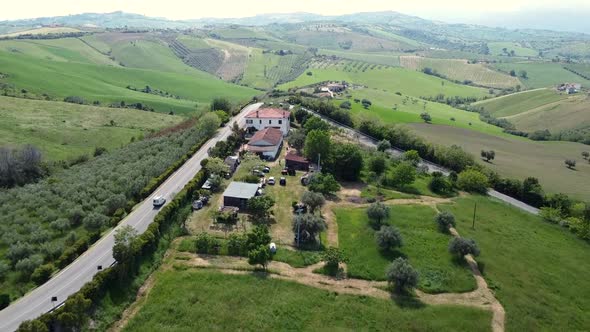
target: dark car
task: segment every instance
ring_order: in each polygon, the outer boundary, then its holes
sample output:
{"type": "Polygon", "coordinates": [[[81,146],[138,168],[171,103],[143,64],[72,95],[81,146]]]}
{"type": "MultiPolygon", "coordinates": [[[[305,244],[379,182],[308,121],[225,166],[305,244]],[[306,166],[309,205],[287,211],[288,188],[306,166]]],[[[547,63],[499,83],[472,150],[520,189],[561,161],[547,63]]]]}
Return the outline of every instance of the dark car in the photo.
{"type": "Polygon", "coordinates": [[[286,184],[286,179],[285,177],[281,177],[279,183],[281,185],[285,186],[286,184]]]}

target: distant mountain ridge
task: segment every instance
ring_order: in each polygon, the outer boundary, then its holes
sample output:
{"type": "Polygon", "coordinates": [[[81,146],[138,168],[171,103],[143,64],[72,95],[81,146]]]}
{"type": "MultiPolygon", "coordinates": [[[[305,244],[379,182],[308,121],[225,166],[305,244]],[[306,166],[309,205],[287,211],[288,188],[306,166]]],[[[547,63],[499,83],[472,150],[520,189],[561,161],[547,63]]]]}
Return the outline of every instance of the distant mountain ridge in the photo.
{"type": "MultiPolygon", "coordinates": [[[[304,12],[264,14],[241,18],[205,18],[185,20],[172,20],[164,18],[150,17],[138,14],[117,11],[110,13],[86,13],[64,16],[46,17],[8,21],[0,21],[0,26],[26,26],[49,25],[84,26],[94,26],[104,28],[153,28],[160,29],[164,28],[183,29],[201,27],[205,25],[216,25],[231,24],[251,26],[264,26],[274,24],[300,24],[326,21],[353,24],[383,24],[406,29],[427,30],[454,35],[459,31],[463,34],[467,33],[471,37],[485,39],[486,34],[496,34],[500,31],[517,32],[524,38],[529,34],[537,34],[544,30],[546,37],[576,37],[587,39],[590,35],[579,32],[560,32],[543,29],[538,25],[530,24],[537,29],[532,29],[517,25],[521,29],[510,29],[472,24],[454,24],[420,18],[416,16],[408,15],[393,11],[371,12],[365,12],[333,16],[329,16],[304,12]]],[[[547,26],[555,27],[555,25],[547,24],[547,26]]],[[[499,19],[491,22],[501,22],[499,19]]]]}

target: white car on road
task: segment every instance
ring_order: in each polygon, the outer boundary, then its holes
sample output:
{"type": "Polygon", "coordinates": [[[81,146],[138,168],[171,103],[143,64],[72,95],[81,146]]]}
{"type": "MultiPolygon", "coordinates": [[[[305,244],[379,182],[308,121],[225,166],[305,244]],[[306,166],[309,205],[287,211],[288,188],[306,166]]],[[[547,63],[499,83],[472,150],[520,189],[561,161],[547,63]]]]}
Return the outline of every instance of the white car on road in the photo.
{"type": "Polygon", "coordinates": [[[165,204],[166,203],[166,199],[162,196],[155,196],[153,200],[153,206],[155,207],[159,207],[165,204]]]}

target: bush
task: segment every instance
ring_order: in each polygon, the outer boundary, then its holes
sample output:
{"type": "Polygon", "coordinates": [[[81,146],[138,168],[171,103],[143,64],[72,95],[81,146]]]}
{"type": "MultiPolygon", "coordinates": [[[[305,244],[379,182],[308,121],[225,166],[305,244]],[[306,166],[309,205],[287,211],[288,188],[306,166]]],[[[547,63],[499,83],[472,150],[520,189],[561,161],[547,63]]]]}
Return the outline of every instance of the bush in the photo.
{"type": "Polygon", "coordinates": [[[539,211],[539,215],[546,221],[550,222],[554,224],[558,224],[562,219],[562,215],[561,210],[557,208],[547,207],[541,207],[539,211]]]}
{"type": "Polygon", "coordinates": [[[458,177],[457,183],[458,187],[464,190],[469,192],[473,192],[483,194],[487,194],[488,182],[488,177],[484,174],[476,170],[472,169],[468,169],[460,173],[458,177]]]}
{"type": "Polygon", "coordinates": [[[55,267],[50,263],[48,264],[42,265],[35,269],[35,270],[31,276],[31,280],[37,284],[38,285],[40,285],[44,283],[48,280],[49,280],[52,274],[55,270],[55,267]]]}
{"type": "Polygon", "coordinates": [[[387,140],[381,140],[377,145],[377,150],[383,152],[387,150],[391,149],[391,143],[387,140]]]}
{"type": "Polygon", "coordinates": [[[322,259],[325,263],[326,268],[331,271],[337,270],[339,265],[341,262],[345,262],[346,260],[344,253],[339,249],[334,247],[329,247],[324,251],[322,255],[322,259]]]}
{"type": "Polygon", "coordinates": [[[389,217],[390,213],[389,207],[380,202],[376,202],[371,204],[367,210],[367,215],[369,218],[369,223],[372,228],[376,230],[380,229],[382,225],[384,225],[389,217]]]}
{"type": "Polygon", "coordinates": [[[233,233],[229,235],[227,245],[228,250],[228,254],[234,256],[247,256],[247,239],[245,235],[233,233]]]}
{"type": "Polygon", "coordinates": [[[458,237],[454,237],[449,243],[449,252],[459,258],[463,258],[466,255],[470,254],[473,256],[479,256],[480,251],[477,245],[474,240],[458,237]]]}
{"type": "Polygon", "coordinates": [[[435,193],[442,194],[446,194],[450,192],[452,188],[451,184],[447,180],[444,176],[435,176],[433,175],[428,184],[429,189],[435,193]]]}
{"type": "Polygon", "coordinates": [[[64,98],[64,102],[79,104],[86,104],[86,103],[85,99],[79,96],[68,96],[64,98]]]}
{"type": "Polygon", "coordinates": [[[368,169],[373,172],[374,172],[378,175],[382,174],[385,170],[387,167],[387,161],[385,157],[383,155],[379,154],[370,159],[369,160],[368,165],[368,169]]]}
{"type": "Polygon", "coordinates": [[[257,176],[253,174],[247,174],[235,180],[242,182],[251,183],[256,184],[260,182],[260,178],[257,176]]]}
{"type": "Polygon", "coordinates": [[[9,306],[10,302],[10,298],[9,294],[3,294],[5,293],[1,294],[0,295],[0,310],[1,310],[9,306]]]}
{"type": "Polygon", "coordinates": [[[311,176],[308,187],[310,191],[317,192],[321,193],[325,195],[330,195],[340,190],[340,185],[335,179],[333,175],[328,173],[316,173],[311,176]]]}
{"type": "Polygon", "coordinates": [[[447,211],[444,211],[440,213],[435,217],[435,222],[436,222],[438,226],[440,231],[444,233],[448,233],[450,227],[454,227],[456,224],[455,218],[453,214],[447,211]]]}
{"type": "Polygon", "coordinates": [[[409,263],[405,258],[399,257],[389,265],[386,271],[386,278],[389,284],[394,286],[394,291],[398,293],[402,293],[407,290],[416,287],[418,283],[419,277],[418,273],[409,263]]]}
{"type": "Polygon", "coordinates": [[[403,245],[403,240],[400,232],[397,228],[390,226],[381,226],[380,230],[375,233],[376,242],[379,248],[384,251],[388,250],[392,250],[403,245]]]}
{"type": "Polygon", "coordinates": [[[310,243],[315,243],[318,234],[323,231],[327,228],[324,218],[314,214],[306,213],[304,214],[300,214],[295,216],[292,223],[292,229],[294,234],[296,238],[296,242],[305,244],[310,243]]]}
{"type": "Polygon", "coordinates": [[[214,254],[218,253],[219,245],[219,241],[209,234],[205,232],[197,234],[195,242],[195,247],[196,253],[203,254],[214,254]]]}

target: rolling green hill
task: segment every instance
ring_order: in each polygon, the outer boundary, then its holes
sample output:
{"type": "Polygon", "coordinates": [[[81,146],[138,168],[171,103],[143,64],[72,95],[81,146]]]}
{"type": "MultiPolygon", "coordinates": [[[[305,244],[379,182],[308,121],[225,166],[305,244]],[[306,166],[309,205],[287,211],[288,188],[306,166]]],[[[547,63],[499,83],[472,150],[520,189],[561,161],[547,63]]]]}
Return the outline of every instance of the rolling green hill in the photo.
{"type": "Polygon", "coordinates": [[[558,63],[538,62],[524,62],[522,63],[500,63],[494,64],[494,67],[506,73],[510,72],[510,70],[515,70],[517,74],[522,70],[526,71],[528,78],[520,80],[526,87],[533,88],[550,87],[561,83],[572,82],[580,83],[584,86],[590,86],[590,81],[583,78],[563,68],[563,64],[558,63]]]}
{"type": "Polygon", "coordinates": [[[349,71],[345,71],[345,66],[341,65],[336,65],[325,69],[311,68],[312,75],[302,74],[295,80],[279,86],[279,88],[285,90],[296,87],[301,87],[325,81],[348,81],[346,82],[367,86],[374,89],[384,90],[391,93],[399,92],[413,96],[435,96],[442,93],[448,96],[463,96],[482,97],[487,95],[487,90],[474,87],[456,84],[439,78],[403,68],[369,68],[365,70],[352,69],[349,71]]]}
{"type": "Polygon", "coordinates": [[[528,47],[524,47],[521,43],[513,42],[493,42],[486,44],[488,45],[490,54],[495,55],[503,55],[507,54],[503,52],[504,47],[508,52],[515,51],[515,56],[522,57],[534,57],[538,56],[538,52],[534,49],[528,47]]]}
{"type": "Polygon", "coordinates": [[[220,96],[226,96],[234,101],[248,99],[257,94],[255,90],[226,83],[208,74],[195,70],[190,75],[184,74],[162,72],[151,70],[102,66],[90,64],[58,62],[0,51],[0,67],[5,77],[0,81],[12,84],[19,90],[25,89],[38,95],[45,93],[54,99],[60,100],[67,96],[75,95],[83,97],[89,102],[98,101],[108,104],[123,101],[128,104],[133,103],[141,103],[153,108],[160,112],[189,113],[195,111],[196,103],[208,103],[214,98],[220,96]],[[139,88],[149,85],[153,89],[158,89],[180,97],[181,99],[170,98],[152,94],[148,94],[127,89],[129,85],[139,88]]]}
{"type": "Polygon", "coordinates": [[[131,138],[142,136],[153,130],[174,125],[182,121],[182,117],[130,109],[117,109],[82,105],[60,102],[32,100],[8,97],[0,97],[0,142],[4,145],[15,145],[32,144],[41,150],[45,158],[49,160],[56,160],[69,159],[84,154],[91,154],[96,146],[104,147],[109,150],[117,148],[128,143],[131,138]]]}
{"type": "Polygon", "coordinates": [[[514,115],[551,103],[567,98],[564,96],[551,89],[537,89],[508,95],[482,101],[473,104],[472,106],[483,107],[483,109],[496,117],[502,117],[514,115]]]}

